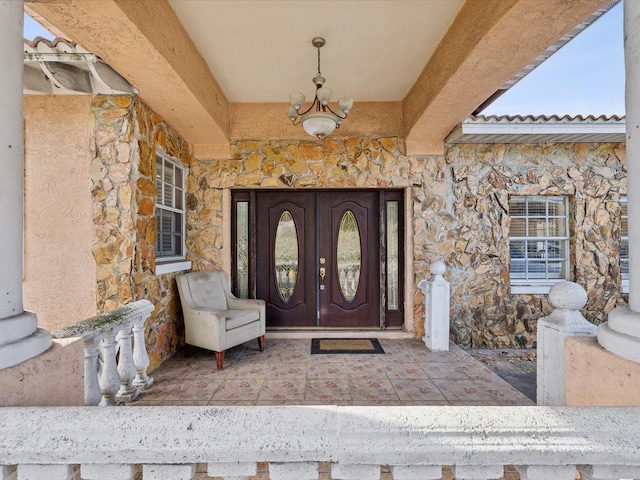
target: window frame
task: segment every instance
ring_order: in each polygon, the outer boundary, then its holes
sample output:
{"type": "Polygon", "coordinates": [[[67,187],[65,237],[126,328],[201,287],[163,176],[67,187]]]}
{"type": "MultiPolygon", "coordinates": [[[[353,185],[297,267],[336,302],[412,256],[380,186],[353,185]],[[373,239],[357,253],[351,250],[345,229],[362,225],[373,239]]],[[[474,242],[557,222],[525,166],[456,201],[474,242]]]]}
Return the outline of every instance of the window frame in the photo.
{"type": "Polygon", "coordinates": [[[191,262],[186,260],[186,219],[187,215],[186,202],[186,178],[188,174],[188,167],[178,159],[169,155],[160,149],[156,149],[156,160],[154,164],[156,186],[157,190],[155,200],[155,217],[157,224],[157,234],[155,246],[156,260],[156,275],[187,270],[191,269],[191,262]],[[160,255],[159,246],[162,236],[160,217],[162,212],[177,213],[181,215],[180,231],[172,229],[171,235],[179,234],[181,238],[180,255],[160,255]],[[181,171],[181,183],[179,186],[175,180],[173,185],[165,181],[164,172],[168,166],[181,171]],[[181,192],[181,202],[182,208],[164,205],[164,192],[167,185],[173,189],[172,196],[172,203],[176,206],[176,192],[181,192]],[[161,164],[162,172],[157,171],[159,164],[161,164]]]}
{"type": "MultiPolygon", "coordinates": [[[[511,225],[508,238],[510,249],[509,253],[510,289],[511,294],[547,294],[552,286],[557,283],[569,279],[571,257],[570,226],[570,219],[569,212],[570,204],[568,196],[558,195],[547,196],[543,195],[512,195],[509,200],[509,204],[513,198],[525,198],[525,215],[513,215],[510,206],[509,211],[510,221],[516,218],[524,218],[527,222],[531,218],[545,221],[547,236],[512,236],[511,225]],[[562,263],[560,274],[561,278],[545,278],[541,279],[529,278],[512,278],[511,273],[513,266],[511,254],[511,245],[513,241],[530,241],[559,242],[563,244],[565,253],[562,258],[554,259],[547,259],[562,263]],[[549,219],[563,218],[565,225],[565,235],[561,236],[548,235],[549,219]],[[528,208],[529,203],[532,199],[545,202],[545,215],[529,215],[528,208]],[[549,203],[550,199],[561,199],[564,203],[564,215],[549,215],[549,203]]],[[[529,260],[525,251],[524,265],[528,265],[529,260]]]]}

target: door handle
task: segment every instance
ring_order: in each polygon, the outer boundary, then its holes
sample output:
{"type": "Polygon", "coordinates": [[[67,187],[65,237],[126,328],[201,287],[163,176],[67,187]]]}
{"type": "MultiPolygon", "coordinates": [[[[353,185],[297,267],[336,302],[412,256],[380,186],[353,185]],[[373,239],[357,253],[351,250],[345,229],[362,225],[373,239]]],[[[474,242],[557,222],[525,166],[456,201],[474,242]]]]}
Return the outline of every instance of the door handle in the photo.
{"type": "Polygon", "coordinates": [[[319,272],[321,282],[324,282],[324,280],[326,276],[326,268],[324,267],[320,267],[319,272]]]}

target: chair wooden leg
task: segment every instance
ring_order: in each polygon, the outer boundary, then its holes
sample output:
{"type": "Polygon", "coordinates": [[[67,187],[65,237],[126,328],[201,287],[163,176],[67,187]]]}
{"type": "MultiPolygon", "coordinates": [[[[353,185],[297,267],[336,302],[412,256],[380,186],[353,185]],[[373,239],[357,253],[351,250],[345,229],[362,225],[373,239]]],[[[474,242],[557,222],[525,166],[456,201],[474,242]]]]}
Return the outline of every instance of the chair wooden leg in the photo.
{"type": "Polygon", "coordinates": [[[262,351],[264,351],[265,347],[265,336],[263,335],[259,337],[258,338],[259,350],[262,351]]]}
{"type": "Polygon", "coordinates": [[[224,361],[225,351],[220,351],[222,352],[215,352],[216,360],[216,366],[218,370],[222,370],[223,368],[224,361]]]}

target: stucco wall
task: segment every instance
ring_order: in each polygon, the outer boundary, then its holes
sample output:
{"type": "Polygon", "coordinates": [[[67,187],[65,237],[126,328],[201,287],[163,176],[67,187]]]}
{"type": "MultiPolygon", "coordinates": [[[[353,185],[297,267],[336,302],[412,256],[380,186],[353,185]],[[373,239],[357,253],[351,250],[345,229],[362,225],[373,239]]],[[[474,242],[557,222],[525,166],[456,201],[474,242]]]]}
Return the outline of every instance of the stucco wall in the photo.
{"type": "Polygon", "coordinates": [[[545,295],[511,295],[509,287],[509,230],[508,201],[510,195],[565,195],[569,197],[571,225],[571,278],[589,290],[589,301],[583,314],[594,324],[604,320],[608,311],[625,301],[619,293],[620,276],[618,242],[620,233],[619,200],[626,193],[625,148],[620,144],[472,145],[449,146],[444,156],[405,156],[402,140],[394,138],[336,140],[330,139],[320,142],[237,142],[231,146],[232,159],[194,162],[188,180],[188,250],[195,269],[222,268],[228,253],[223,250],[223,190],[229,188],[404,188],[410,190],[412,218],[405,219],[413,228],[412,289],[405,293],[412,298],[416,337],[423,335],[423,296],[416,283],[430,276],[429,265],[436,260],[444,260],[448,267],[445,277],[451,282],[452,339],[464,347],[531,347],[535,345],[537,319],[551,312],[545,295]]]}
{"type": "Polygon", "coordinates": [[[640,364],[620,357],[606,350],[599,345],[595,336],[569,337],[565,340],[566,390],[566,406],[640,406],[640,364]]]}
{"type": "Polygon", "coordinates": [[[25,137],[25,246],[23,295],[25,309],[37,312],[39,326],[52,330],[75,323],[96,314],[95,264],[91,254],[91,241],[93,234],[89,161],[89,134],[91,126],[89,114],[90,96],[64,96],[24,95],[25,137]]]}
{"type": "Polygon", "coordinates": [[[40,355],[12,367],[0,370],[0,407],[15,406],[84,406],[84,356],[83,341],[79,338],[69,338],[67,339],[55,339],[50,349],[40,355]]]}

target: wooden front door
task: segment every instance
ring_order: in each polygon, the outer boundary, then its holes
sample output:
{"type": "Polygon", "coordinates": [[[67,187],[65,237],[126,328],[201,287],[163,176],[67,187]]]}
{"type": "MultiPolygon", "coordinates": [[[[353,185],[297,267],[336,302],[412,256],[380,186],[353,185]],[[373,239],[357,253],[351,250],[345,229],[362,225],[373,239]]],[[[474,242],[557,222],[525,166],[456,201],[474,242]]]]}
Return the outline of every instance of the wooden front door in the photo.
{"type": "Polygon", "coordinates": [[[377,192],[342,192],[325,192],[318,194],[318,220],[319,240],[318,249],[319,289],[319,320],[318,327],[380,327],[379,220],[378,196],[377,192]]]}
{"type": "MultiPolygon", "coordinates": [[[[257,298],[267,300],[267,327],[352,328],[379,328],[385,325],[385,255],[380,252],[385,249],[382,205],[385,200],[384,192],[376,191],[339,190],[335,191],[255,191],[251,193],[255,226],[252,254],[255,258],[252,284],[257,298]]],[[[389,326],[401,326],[401,312],[397,310],[391,314],[392,322],[389,326]]]]}

